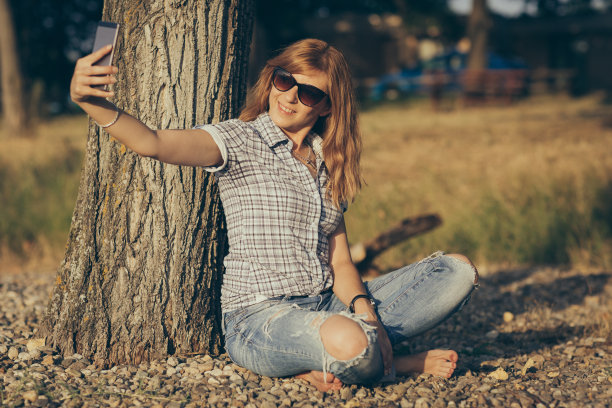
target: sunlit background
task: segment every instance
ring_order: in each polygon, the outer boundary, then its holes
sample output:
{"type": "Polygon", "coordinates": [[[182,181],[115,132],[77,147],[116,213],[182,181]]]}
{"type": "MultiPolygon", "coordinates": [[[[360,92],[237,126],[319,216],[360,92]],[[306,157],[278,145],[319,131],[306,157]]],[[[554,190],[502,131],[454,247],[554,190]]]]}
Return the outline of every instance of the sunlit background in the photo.
{"type": "MultiPolygon", "coordinates": [[[[612,243],[612,145],[612,110],[609,93],[612,88],[612,14],[609,0],[493,0],[472,2],[468,0],[411,1],[395,0],[258,0],[256,6],[248,83],[252,84],[266,60],[284,46],[303,37],[318,37],[341,49],[349,62],[361,108],[364,139],[363,168],[367,186],[346,214],[351,244],[367,241],[407,218],[428,214],[439,214],[443,225],[423,235],[401,243],[376,260],[374,268],[382,272],[440,249],[468,254],[484,266],[539,264],[561,264],[610,266],[612,243]]],[[[103,5],[102,1],[4,0],[10,7],[16,44],[14,56],[21,79],[21,93],[27,124],[16,129],[5,98],[8,87],[4,81],[0,159],[0,271],[32,264],[56,265],[62,257],[78,188],[87,128],[87,118],[68,98],[68,84],[76,59],[89,52],[103,5]]]]}

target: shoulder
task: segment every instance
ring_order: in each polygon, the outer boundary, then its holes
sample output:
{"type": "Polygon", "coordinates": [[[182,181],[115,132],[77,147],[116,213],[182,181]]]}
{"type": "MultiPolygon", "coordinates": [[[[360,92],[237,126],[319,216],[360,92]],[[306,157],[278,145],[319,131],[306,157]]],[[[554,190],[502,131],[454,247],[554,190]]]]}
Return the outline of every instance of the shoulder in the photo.
{"type": "Polygon", "coordinates": [[[197,129],[201,129],[209,133],[217,140],[222,140],[226,143],[233,144],[251,136],[256,132],[252,125],[252,122],[244,122],[238,118],[225,121],[214,124],[203,125],[194,127],[197,129]]]}

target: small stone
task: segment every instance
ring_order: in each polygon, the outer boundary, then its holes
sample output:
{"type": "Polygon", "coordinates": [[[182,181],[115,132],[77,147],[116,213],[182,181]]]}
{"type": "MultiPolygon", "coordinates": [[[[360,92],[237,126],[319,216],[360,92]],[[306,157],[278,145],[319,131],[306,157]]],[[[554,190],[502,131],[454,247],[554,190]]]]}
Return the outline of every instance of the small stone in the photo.
{"type": "Polygon", "coordinates": [[[216,368],[212,370],[204,373],[206,374],[206,375],[215,377],[219,377],[223,375],[223,371],[220,369],[216,368]]]}
{"type": "Polygon", "coordinates": [[[200,370],[196,367],[186,367],[182,374],[185,376],[190,376],[194,377],[200,374],[200,370]]]}
{"type": "Polygon", "coordinates": [[[265,388],[269,388],[273,386],[274,384],[273,380],[269,377],[262,377],[261,381],[260,382],[261,387],[265,388]]]}
{"type": "Polygon", "coordinates": [[[38,360],[41,356],[41,352],[37,349],[36,349],[29,352],[31,360],[38,360]]]}
{"type": "Polygon", "coordinates": [[[494,340],[498,337],[500,333],[496,330],[491,330],[485,334],[485,337],[490,340],[494,340]]]}
{"type": "Polygon", "coordinates": [[[34,350],[37,350],[45,346],[45,338],[40,338],[36,339],[33,339],[29,340],[26,344],[27,350],[30,352],[34,350]]]}
{"type": "Polygon", "coordinates": [[[44,365],[49,366],[54,365],[53,355],[47,355],[42,359],[41,363],[44,365]]]}
{"type": "Polygon", "coordinates": [[[6,354],[8,351],[8,347],[2,344],[1,346],[0,344],[0,354],[6,354]]]}
{"type": "Polygon", "coordinates": [[[217,386],[221,384],[219,380],[218,379],[214,377],[210,377],[208,380],[208,384],[212,385],[217,386]]]}
{"type": "Polygon", "coordinates": [[[487,384],[484,384],[475,390],[482,393],[486,393],[487,392],[492,388],[491,386],[487,384]]]}
{"type": "Polygon", "coordinates": [[[512,322],[514,318],[514,314],[508,311],[507,311],[503,313],[503,318],[504,322],[508,323],[512,322]]]}
{"type": "Polygon", "coordinates": [[[27,391],[22,394],[22,398],[26,401],[30,402],[30,403],[34,402],[38,399],[38,395],[36,391],[32,390],[28,391],[27,391]]]}
{"type": "Polygon", "coordinates": [[[30,353],[26,352],[22,352],[18,354],[18,359],[23,361],[27,361],[32,359],[32,357],[30,353]]]}
{"type": "Polygon", "coordinates": [[[354,408],[361,407],[362,405],[360,401],[356,398],[353,398],[345,403],[343,407],[346,408],[354,408]]]}
{"type": "Polygon", "coordinates": [[[211,360],[210,360],[198,365],[198,369],[202,372],[211,371],[214,367],[214,362],[211,360]]]}
{"type": "Polygon", "coordinates": [[[361,398],[366,398],[368,394],[366,390],[364,388],[360,388],[355,394],[355,397],[358,398],[363,399],[361,398]]]}
{"type": "Polygon", "coordinates": [[[148,378],[148,374],[146,371],[142,370],[138,370],[134,376],[135,379],[138,380],[148,378]]]}
{"type": "Polygon", "coordinates": [[[501,367],[494,371],[492,372],[487,376],[494,378],[498,380],[507,380],[508,378],[509,377],[507,372],[501,367]]]}
{"type": "Polygon", "coordinates": [[[429,401],[427,398],[421,397],[423,398],[418,398],[415,402],[414,408],[429,408],[430,406],[429,401]]]}
{"type": "Polygon", "coordinates": [[[433,391],[431,389],[424,387],[417,387],[415,390],[418,395],[422,397],[426,397],[431,396],[433,395],[433,391]]]}
{"type": "Polygon", "coordinates": [[[19,353],[18,349],[14,347],[11,347],[8,352],[8,356],[11,360],[15,360],[18,357],[19,353]]]}
{"type": "Polygon", "coordinates": [[[353,396],[353,393],[350,387],[346,386],[340,389],[340,395],[342,399],[346,401],[350,400],[353,396]]]}
{"type": "Polygon", "coordinates": [[[241,386],[245,383],[244,382],[243,378],[236,374],[233,374],[229,376],[229,381],[238,385],[241,386]]]}
{"type": "Polygon", "coordinates": [[[552,371],[547,374],[548,377],[553,378],[558,377],[560,375],[559,371],[552,371]]]}
{"type": "Polygon", "coordinates": [[[172,356],[167,359],[167,364],[172,367],[176,367],[178,364],[178,359],[172,356]]]}
{"type": "Polygon", "coordinates": [[[65,372],[69,375],[74,378],[80,378],[82,377],[82,373],[79,371],[72,368],[68,368],[65,372]]]}
{"type": "Polygon", "coordinates": [[[69,368],[80,371],[86,368],[88,366],[81,361],[77,361],[73,363],[67,368],[69,368]]]}
{"type": "Polygon", "coordinates": [[[526,374],[528,370],[536,365],[535,361],[531,358],[529,358],[521,370],[521,373],[523,376],[526,375],[526,374]]]}

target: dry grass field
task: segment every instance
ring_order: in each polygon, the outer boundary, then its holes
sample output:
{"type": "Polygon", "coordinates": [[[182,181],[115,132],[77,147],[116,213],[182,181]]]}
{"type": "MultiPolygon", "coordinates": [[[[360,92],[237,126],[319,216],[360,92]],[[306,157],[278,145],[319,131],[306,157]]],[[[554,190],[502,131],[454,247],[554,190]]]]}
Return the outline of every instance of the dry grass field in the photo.
{"type": "MultiPolygon", "coordinates": [[[[603,103],[601,94],[579,99],[555,96],[530,99],[511,106],[462,109],[435,113],[427,103],[394,104],[366,110],[361,115],[364,138],[363,169],[367,185],[346,214],[350,240],[356,242],[371,238],[403,218],[426,213],[437,213],[443,218],[443,225],[430,233],[408,241],[382,255],[376,262],[383,271],[406,263],[439,249],[463,252],[477,260],[480,267],[509,265],[574,263],[608,266],[612,265],[612,155],[612,107],[603,103]]],[[[19,140],[0,133],[0,227],[1,269],[6,270],[8,266],[43,260],[49,265],[56,265],[62,256],[77,191],[87,129],[87,119],[83,116],[59,118],[39,124],[33,138],[19,140]]]]}
{"type": "Polygon", "coordinates": [[[609,266],[611,262],[612,192],[612,106],[605,105],[601,94],[577,100],[560,96],[529,99],[512,106],[461,109],[435,114],[427,104],[396,106],[375,109],[362,113],[364,140],[363,167],[367,185],[347,213],[347,227],[352,242],[368,239],[403,218],[426,213],[438,213],[443,219],[443,226],[421,238],[413,239],[383,255],[378,263],[383,270],[401,265],[439,249],[449,252],[460,251],[476,259],[480,265],[513,265],[539,263],[576,263],[609,266]]]}

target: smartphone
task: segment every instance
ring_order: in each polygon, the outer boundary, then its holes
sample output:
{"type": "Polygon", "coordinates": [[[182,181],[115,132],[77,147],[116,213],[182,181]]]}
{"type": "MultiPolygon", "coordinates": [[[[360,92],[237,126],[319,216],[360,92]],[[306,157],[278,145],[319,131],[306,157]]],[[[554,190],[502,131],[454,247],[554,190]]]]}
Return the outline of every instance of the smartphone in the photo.
{"type": "MultiPolygon", "coordinates": [[[[94,43],[92,52],[94,52],[109,44],[113,46],[112,50],[101,59],[94,63],[94,65],[109,66],[112,64],[116,44],[117,36],[119,28],[119,24],[116,23],[100,21],[97,27],[94,43]]],[[[108,85],[97,85],[92,87],[102,88],[108,91],[108,85]]]]}

